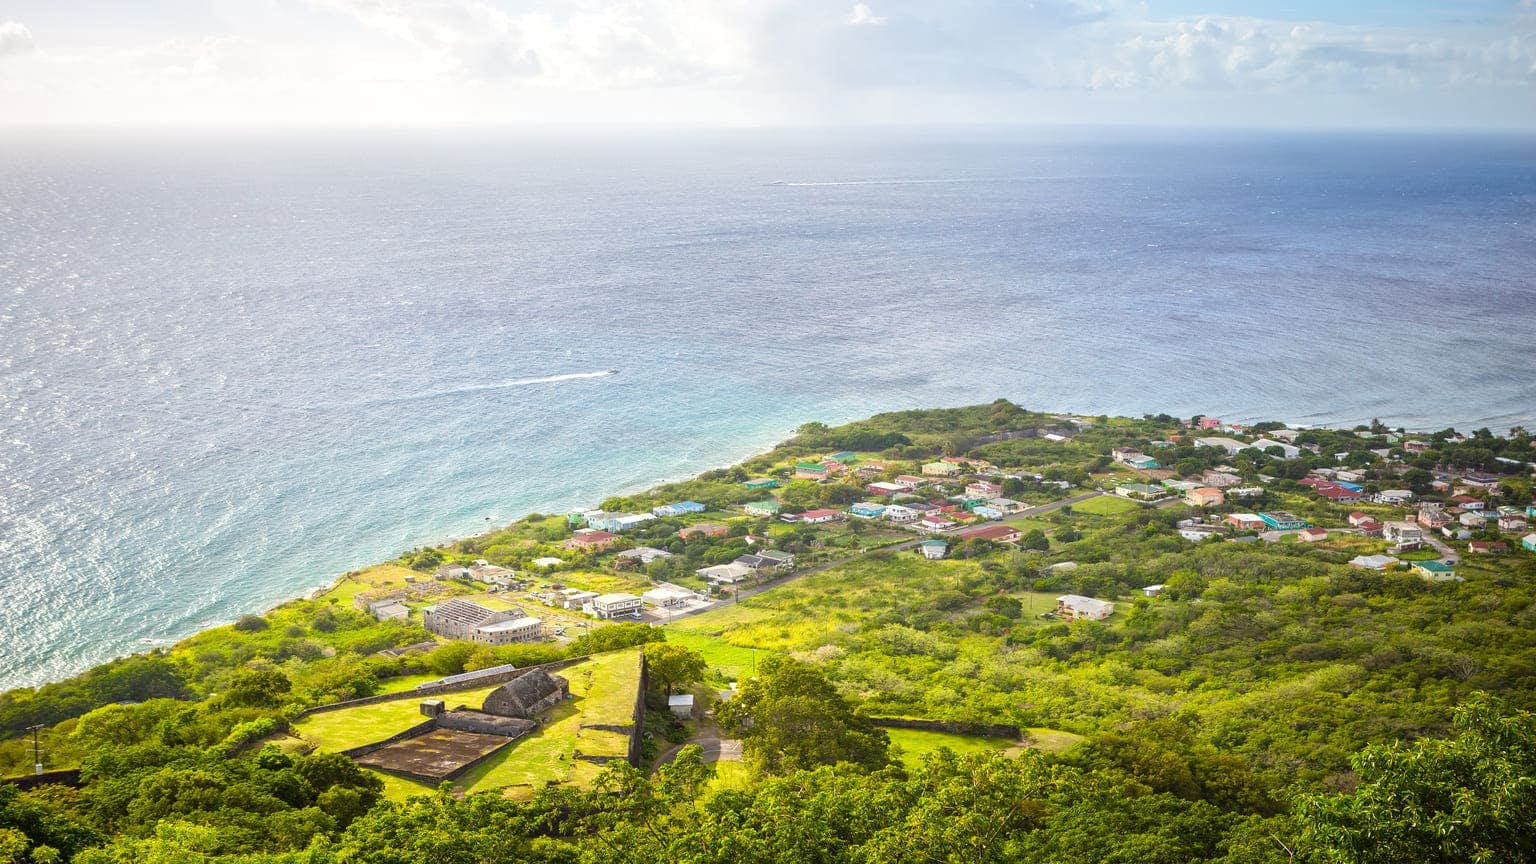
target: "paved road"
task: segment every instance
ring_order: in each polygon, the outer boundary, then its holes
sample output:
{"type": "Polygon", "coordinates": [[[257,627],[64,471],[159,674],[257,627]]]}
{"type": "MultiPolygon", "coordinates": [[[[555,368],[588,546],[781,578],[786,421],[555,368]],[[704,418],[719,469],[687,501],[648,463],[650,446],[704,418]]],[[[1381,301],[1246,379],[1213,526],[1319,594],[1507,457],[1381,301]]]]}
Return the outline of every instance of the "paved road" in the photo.
{"type": "MultiPolygon", "coordinates": [[[[785,575],[779,578],[742,589],[737,593],[735,600],[747,599],[779,586],[807,576],[823,572],[878,553],[898,552],[914,548],[931,536],[920,536],[912,539],[874,548],[839,559],[785,575]]],[[[1002,520],[1001,524],[1017,523],[1107,494],[1098,490],[1090,490],[1067,498],[1027,508],[1002,520]]],[[[732,600],[723,600],[711,605],[671,615],[662,621],[665,623],[698,614],[728,604],[732,600]]],[[[953,531],[931,535],[935,537],[953,537],[953,531]]]]}
{"type": "Polygon", "coordinates": [[[710,736],[692,738],[685,743],[672,746],[656,760],[656,768],[672,762],[683,748],[690,745],[696,745],[701,748],[704,763],[712,763],[720,761],[742,761],[742,742],[738,739],[726,739],[710,736]]]}

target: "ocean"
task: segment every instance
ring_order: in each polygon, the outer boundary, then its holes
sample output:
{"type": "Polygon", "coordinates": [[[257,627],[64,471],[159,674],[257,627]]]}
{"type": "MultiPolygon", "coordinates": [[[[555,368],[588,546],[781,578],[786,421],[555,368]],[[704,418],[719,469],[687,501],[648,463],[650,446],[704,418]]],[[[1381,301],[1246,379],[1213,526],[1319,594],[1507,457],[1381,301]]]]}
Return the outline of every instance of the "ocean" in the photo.
{"type": "Polygon", "coordinates": [[[1380,420],[1416,429],[1536,424],[1536,138],[1508,136],[1090,129],[989,129],[129,134],[0,133],[0,688],[41,683],[266,607],[413,546],[477,532],[531,511],[558,511],[757,453],[806,420],[845,421],[880,410],[1012,399],[1030,408],[1093,413],[1165,412],[1331,425],[1380,420]]]}

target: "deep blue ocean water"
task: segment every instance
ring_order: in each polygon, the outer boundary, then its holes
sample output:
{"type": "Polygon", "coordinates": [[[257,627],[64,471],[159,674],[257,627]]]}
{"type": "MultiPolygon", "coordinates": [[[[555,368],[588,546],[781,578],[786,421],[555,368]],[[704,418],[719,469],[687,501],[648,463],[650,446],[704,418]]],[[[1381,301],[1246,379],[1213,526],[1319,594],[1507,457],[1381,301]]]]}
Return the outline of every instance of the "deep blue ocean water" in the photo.
{"type": "Polygon", "coordinates": [[[149,136],[3,133],[0,152],[0,687],[45,681],[305,592],[347,569],[536,510],[559,510],[758,452],[805,420],[842,421],[879,410],[1012,398],[1029,407],[1097,413],[1194,412],[1325,425],[1380,419],[1412,428],[1536,424],[1536,138],[1083,130],[1032,131],[415,133],[149,136]],[[617,376],[550,378],[614,368],[617,376]]]}

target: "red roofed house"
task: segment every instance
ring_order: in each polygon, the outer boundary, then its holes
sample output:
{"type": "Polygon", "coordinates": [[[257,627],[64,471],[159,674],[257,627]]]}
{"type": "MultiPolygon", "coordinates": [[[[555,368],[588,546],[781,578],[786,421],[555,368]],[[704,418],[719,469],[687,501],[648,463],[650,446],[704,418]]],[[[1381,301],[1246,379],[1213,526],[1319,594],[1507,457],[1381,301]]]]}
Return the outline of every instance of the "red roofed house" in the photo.
{"type": "Polygon", "coordinates": [[[600,550],[608,548],[621,540],[620,535],[605,531],[593,529],[579,529],[563,545],[567,549],[600,550]]]}
{"type": "Polygon", "coordinates": [[[981,539],[1001,543],[1016,543],[1022,536],[1018,529],[1008,525],[994,524],[968,528],[958,532],[957,536],[966,539],[981,539]]]}
{"type": "Polygon", "coordinates": [[[832,509],[816,509],[799,513],[799,522],[806,524],[819,524],[840,520],[843,516],[843,512],[832,509]]]}
{"type": "Polygon", "coordinates": [[[1476,554],[1499,554],[1507,551],[1509,547],[1505,541],[1494,541],[1474,540],[1469,542],[1469,552],[1476,554]]]}
{"type": "Polygon", "coordinates": [[[728,536],[729,532],[728,526],[716,523],[702,523],[682,528],[677,532],[677,536],[686,540],[696,536],[713,537],[723,537],[728,536]]]}
{"type": "Polygon", "coordinates": [[[1333,484],[1316,487],[1315,491],[1320,496],[1337,503],[1351,503],[1361,500],[1362,492],[1333,484]]]}
{"type": "Polygon", "coordinates": [[[1354,527],[1358,527],[1365,523],[1377,521],[1371,516],[1361,511],[1355,511],[1349,514],[1348,519],[1349,524],[1354,527]]]}
{"type": "Polygon", "coordinates": [[[1314,542],[1326,539],[1328,536],[1328,532],[1321,528],[1311,527],[1301,530],[1298,534],[1298,539],[1304,542],[1314,542]]]}
{"type": "Polygon", "coordinates": [[[944,514],[940,513],[930,513],[923,516],[919,519],[918,527],[925,530],[945,530],[949,528],[954,527],[955,523],[944,514]]]}
{"type": "Polygon", "coordinates": [[[1193,506],[1221,506],[1224,502],[1224,494],[1221,489],[1213,487],[1202,487],[1190,490],[1186,493],[1185,502],[1193,506]]]}
{"type": "Polygon", "coordinates": [[[979,498],[993,498],[1002,495],[1002,485],[988,481],[978,480],[969,484],[964,488],[967,496],[979,498]]]}
{"type": "Polygon", "coordinates": [[[1450,499],[1452,503],[1466,510],[1481,510],[1484,506],[1484,502],[1477,498],[1467,495],[1457,495],[1450,499]]]}
{"type": "Polygon", "coordinates": [[[924,477],[912,475],[898,475],[892,482],[898,484],[903,485],[910,489],[918,487],[928,482],[924,477]]]}

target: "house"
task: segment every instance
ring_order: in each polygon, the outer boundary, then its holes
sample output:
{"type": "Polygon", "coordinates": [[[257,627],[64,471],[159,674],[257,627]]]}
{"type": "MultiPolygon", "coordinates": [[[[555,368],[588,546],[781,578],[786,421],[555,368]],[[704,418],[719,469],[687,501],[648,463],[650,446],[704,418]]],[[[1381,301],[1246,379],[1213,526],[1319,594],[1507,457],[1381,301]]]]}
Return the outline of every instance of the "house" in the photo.
{"type": "Polygon", "coordinates": [[[1412,571],[1418,574],[1427,581],[1465,581],[1456,575],[1453,566],[1445,562],[1437,560],[1413,562],[1411,566],[1412,571]]]}
{"type": "Polygon", "coordinates": [[[1331,483],[1315,487],[1314,491],[1321,497],[1337,503],[1352,503],[1360,501],[1364,496],[1361,491],[1349,488],[1341,484],[1331,483]]]}
{"type": "Polygon", "coordinates": [[[675,716],[682,719],[690,719],[694,716],[695,698],[692,694],[676,694],[668,696],[668,710],[675,716]]]}
{"type": "Polygon", "coordinates": [[[917,527],[922,530],[933,531],[943,531],[954,527],[956,523],[940,510],[932,513],[926,513],[918,520],[917,527]]]}
{"type": "Polygon", "coordinates": [[[986,504],[975,504],[970,506],[970,512],[978,517],[991,520],[995,520],[1002,519],[1006,514],[1001,510],[986,504]]]}
{"type": "Polygon", "coordinates": [[[1536,531],[1521,538],[1521,547],[1527,551],[1536,552],[1536,531]]]}
{"type": "Polygon", "coordinates": [[[563,544],[564,548],[585,551],[600,551],[610,547],[622,540],[621,536],[608,531],[588,528],[578,530],[563,544]]]}
{"type": "Polygon", "coordinates": [[[841,520],[844,515],[841,511],[823,508],[808,511],[798,514],[801,524],[822,524],[841,520]]]}
{"type": "Polygon", "coordinates": [[[1000,496],[1003,490],[1001,485],[993,482],[982,480],[978,480],[968,484],[963,491],[967,497],[982,499],[988,499],[1000,496]]]}
{"type": "Polygon", "coordinates": [[[1161,487],[1138,483],[1131,483],[1118,485],[1114,491],[1118,496],[1133,500],[1149,501],[1159,499],[1167,495],[1167,491],[1161,487]]]}
{"type": "Polygon", "coordinates": [[[1221,489],[1213,487],[1199,487],[1188,491],[1185,495],[1185,501],[1192,506],[1202,507],[1223,505],[1225,501],[1225,496],[1221,489]]]}
{"type": "Polygon", "coordinates": [[[1380,537],[1384,529],[1383,523],[1374,519],[1368,519],[1355,526],[1363,536],[1380,537]]]}
{"type": "Polygon", "coordinates": [[[580,610],[592,599],[600,595],[596,592],[573,588],[568,588],[560,591],[557,601],[546,604],[570,610],[580,610]]]}
{"type": "Polygon", "coordinates": [[[1156,459],[1134,449],[1126,448],[1116,448],[1111,451],[1112,457],[1115,461],[1133,468],[1148,470],[1156,469],[1160,467],[1156,459]]]}
{"type": "Polygon", "coordinates": [[[965,473],[962,465],[942,461],[923,464],[920,472],[926,476],[951,477],[965,473]]]}
{"type": "Polygon", "coordinates": [[[1267,523],[1258,514],[1244,513],[1231,513],[1224,518],[1226,522],[1239,530],[1264,530],[1267,523]]]}
{"type": "Polygon", "coordinates": [[[1209,417],[1199,417],[1198,428],[1205,430],[1218,430],[1222,428],[1223,424],[1219,418],[1209,417]]]}
{"type": "Polygon", "coordinates": [[[632,529],[645,522],[653,520],[654,516],[650,514],[631,514],[621,513],[611,514],[595,511],[587,516],[586,523],[588,528],[617,533],[632,529]]]}
{"type": "Polygon", "coordinates": [[[643,603],[659,608],[671,609],[686,605],[690,601],[698,598],[697,594],[679,586],[667,584],[662,584],[640,595],[643,603]]]}
{"type": "Polygon", "coordinates": [[[1398,489],[1390,489],[1379,492],[1374,496],[1374,500],[1378,503],[1393,505],[1403,505],[1412,501],[1414,496],[1410,490],[1398,489]]]}
{"type": "Polygon", "coordinates": [[[1141,590],[1144,595],[1149,598],[1159,596],[1165,587],[1163,584],[1155,584],[1143,587],[1141,590]]]}
{"type": "Polygon", "coordinates": [[[948,544],[944,540],[936,539],[923,540],[919,545],[920,552],[927,560],[938,560],[944,558],[947,552],[947,548],[948,544]]]}
{"type": "Polygon", "coordinates": [[[1527,506],[1525,510],[1525,515],[1530,518],[1536,518],[1536,504],[1532,504],[1534,505],[1527,506]]]}
{"type": "Polygon", "coordinates": [[[1468,552],[1474,554],[1501,554],[1508,551],[1508,544],[1504,541],[1495,541],[1473,540],[1468,543],[1468,552]]]}
{"type": "Polygon", "coordinates": [[[746,514],[754,516],[773,516],[779,513],[781,506],[778,501],[771,499],[765,499],[765,500],[749,503],[743,506],[743,509],[746,514]]]}
{"type": "Polygon", "coordinates": [[[929,481],[923,477],[915,475],[909,475],[903,474],[895,477],[892,482],[898,485],[904,486],[908,489],[915,489],[927,484],[929,481]]]}
{"type": "Polygon", "coordinates": [[[1269,452],[1272,448],[1278,448],[1282,451],[1277,457],[1288,460],[1298,458],[1302,450],[1294,445],[1269,438],[1260,438],[1253,442],[1249,447],[1260,450],[1268,455],[1276,455],[1269,452]]]}
{"type": "Polygon", "coordinates": [[[1501,478],[1496,475],[1479,472],[1475,472],[1464,475],[1460,481],[1467,486],[1487,491],[1497,489],[1501,482],[1501,478]]]}
{"type": "Polygon", "coordinates": [[[1321,528],[1315,527],[1311,527],[1301,530],[1297,535],[1299,540],[1303,542],[1316,542],[1327,539],[1328,535],[1327,531],[1321,528]]]}
{"type": "Polygon", "coordinates": [[[1524,518],[1516,516],[1503,516],[1498,519],[1497,525],[1499,530],[1503,533],[1518,533],[1526,530],[1530,525],[1524,518]]]}
{"type": "Polygon", "coordinates": [[[872,502],[860,502],[851,506],[849,510],[850,514],[857,517],[874,519],[881,517],[887,508],[883,505],[872,502]]]}
{"type": "Polygon", "coordinates": [[[366,608],[367,612],[380,621],[397,620],[408,620],[410,609],[402,601],[400,596],[396,595],[368,602],[366,608]]]}
{"type": "Polygon", "coordinates": [[[1250,498],[1262,496],[1265,490],[1261,487],[1237,487],[1228,489],[1224,492],[1228,498],[1250,498]]]}
{"type": "Polygon", "coordinates": [[[795,560],[793,554],[777,550],[764,549],[738,557],[733,563],[741,564],[750,567],[755,571],[773,569],[792,569],[795,560]]]}
{"type": "Polygon", "coordinates": [[[628,615],[639,619],[643,602],[639,596],[620,592],[599,595],[589,600],[584,608],[591,614],[601,619],[608,620],[628,615]]]}
{"type": "Polygon", "coordinates": [[[825,465],[819,463],[801,462],[794,465],[793,476],[796,479],[824,480],[830,475],[830,469],[825,465]]]}
{"type": "Polygon", "coordinates": [[[758,490],[778,488],[779,484],[779,480],[775,478],[756,478],[745,481],[743,485],[748,489],[758,490]]]}
{"type": "Polygon", "coordinates": [[[1422,542],[1424,538],[1423,528],[1415,523],[1406,521],[1390,521],[1383,524],[1382,535],[1387,541],[1397,544],[1414,543],[1422,542]]]}
{"type": "Polygon", "coordinates": [[[876,482],[870,484],[866,487],[867,491],[871,494],[879,496],[889,496],[906,493],[910,487],[898,483],[890,482],[876,482]]]}
{"type": "Polygon", "coordinates": [[[1386,555],[1377,554],[1357,556],[1348,562],[1351,566],[1380,571],[1388,569],[1401,563],[1397,558],[1386,555]]]}
{"type": "Polygon", "coordinates": [[[1170,478],[1161,480],[1159,485],[1174,492],[1184,494],[1196,489],[1202,488],[1200,483],[1170,478]]]}
{"type": "Polygon", "coordinates": [[[704,512],[706,508],[704,504],[692,501],[685,501],[661,506],[653,509],[652,514],[659,517],[681,516],[690,513],[699,513],[704,512]]]}
{"type": "Polygon", "coordinates": [[[919,511],[903,505],[889,505],[884,508],[883,518],[897,524],[904,524],[917,521],[920,516],[919,511]]]}
{"type": "Polygon", "coordinates": [[[1113,614],[1114,606],[1112,602],[1071,594],[1057,597],[1056,615],[1069,620],[1103,620],[1113,614]]]}
{"type": "Polygon", "coordinates": [[[656,560],[673,557],[672,553],[651,547],[641,546],[619,552],[615,557],[618,561],[634,562],[643,565],[647,565],[656,560]]]}
{"type": "Polygon", "coordinates": [[[1362,511],[1352,511],[1347,518],[1349,525],[1353,527],[1359,527],[1364,524],[1376,521],[1372,516],[1362,511]]]}
{"type": "Polygon", "coordinates": [[[1309,522],[1286,511],[1274,511],[1272,512],[1262,512],[1257,514],[1270,529],[1279,531],[1298,530],[1309,527],[1309,522]]]}
{"type": "Polygon", "coordinates": [[[725,537],[729,535],[729,527],[723,524],[715,523],[700,523],[682,528],[677,533],[678,537],[685,540],[700,536],[707,537],[725,537]]]}
{"type": "Polygon", "coordinates": [[[1214,536],[1221,536],[1227,534],[1226,529],[1219,526],[1207,525],[1189,525],[1178,528],[1180,536],[1189,541],[1198,543],[1214,536]]]}
{"type": "Polygon", "coordinates": [[[715,585],[735,584],[751,578],[756,572],[753,568],[733,561],[729,563],[702,568],[695,571],[699,577],[715,585]]]}
{"type": "Polygon", "coordinates": [[[441,603],[423,610],[423,624],[428,631],[447,638],[493,645],[501,645],[534,640],[542,636],[542,621],[526,616],[521,609],[514,607],[503,610],[496,610],[477,603],[459,598],[451,598],[441,603]]]}
{"type": "Polygon", "coordinates": [[[963,529],[957,532],[957,537],[968,540],[973,539],[986,540],[999,543],[1016,543],[1022,536],[1016,527],[1005,525],[986,525],[963,529]]]}
{"type": "Polygon", "coordinates": [[[844,450],[829,455],[827,460],[845,464],[850,464],[857,461],[857,455],[852,451],[844,450]]]}
{"type": "Polygon", "coordinates": [[[1442,511],[1439,505],[1423,505],[1419,510],[1415,520],[1425,528],[1431,530],[1449,525],[1451,521],[1450,517],[1442,511]]]}
{"type": "Polygon", "coordinates": [[[1463,494],[1454,496],[1450,499],[1450,503],[1465,510],[1472,511],[1482,510],[1485,505],[1483,501],[1473,496],[1463,494]]]}
{"type": "Polygon", "coordinates": [[[1214,470],[1207,470],[1201,474],[1201,482],[1209,486],[1219,488],[1226,488],[1238,485],[1242,482],[1242,478],[1236,474],[1230,472],[1214,470]]]}
{"type": "Polygon", "coordinates": [[[1234,456],[1239,452],[1249,446],[1232,438],[1224,437],[1200,437],[1194,439],[1194,444],[1198,447],[1213,447],[1223,450],[1230,456],[1234,456]]]}
{"type": "Polygon", "coordinates": [[[1460,525],[1474,529],[1480,529],[1486,525],[1487,517],[1479,511],[1468,511],[1459,514],[1457,521],[1460,525]]]}

